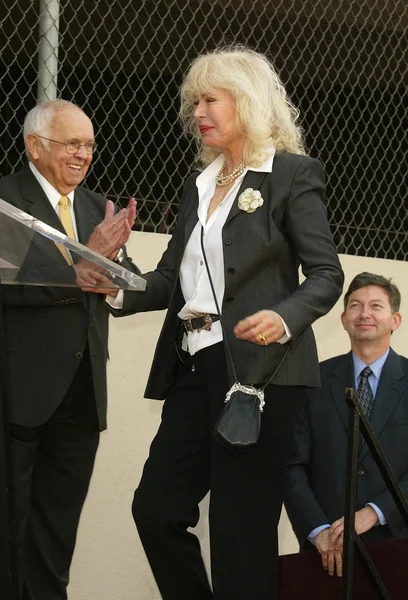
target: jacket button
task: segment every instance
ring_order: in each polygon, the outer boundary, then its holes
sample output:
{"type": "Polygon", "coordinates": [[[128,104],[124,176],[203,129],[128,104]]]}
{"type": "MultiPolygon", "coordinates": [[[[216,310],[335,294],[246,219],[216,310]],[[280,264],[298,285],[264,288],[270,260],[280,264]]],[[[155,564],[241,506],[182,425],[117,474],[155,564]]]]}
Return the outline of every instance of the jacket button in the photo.
{"type": "Polygon", "coordinates": [[[228,273],[231,274],[235,274],[235,268],[231,267],[230,266],[227,270],[228,273]]]}
{"type": "Polygon", "coordinates": [[[90,324],[89,322],[89,327],[94,327],[94,323],[92,321],[90,324]]]}
{"type": "Polygon", "coordinates": [[[83,353],[81,352],[77,352],[75,355],[76,359],[81,360],[83,356],[83,353]]]}
{"type": "Polygon", "coordinates": [[[364,475],[365,473],[364,469],[358,469],[357,474],[360,476],[364,475]]]}
{"type": "Polygon", "coordinates": [[[234,298],[231,296],[227,296],[225,300],[225,301],[229,303],[233,302],[234,298]]]}
{"type": "Polygon", "coordinates": [[[230,245],[232,244],[232,240],[229,238],[228,237],[225,241],[225,244],[229,246],[230,245]]]}

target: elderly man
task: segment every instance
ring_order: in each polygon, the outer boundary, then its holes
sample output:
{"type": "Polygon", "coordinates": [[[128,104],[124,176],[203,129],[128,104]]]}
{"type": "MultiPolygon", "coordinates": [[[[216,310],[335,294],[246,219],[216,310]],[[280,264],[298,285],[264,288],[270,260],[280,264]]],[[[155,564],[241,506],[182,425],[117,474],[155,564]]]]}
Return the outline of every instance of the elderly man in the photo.
{"type": "MultiPolygon", "coordinates": [[[[302,551],[316,547],[321,556],[323,567],[331,574],[341,575],[344,523],[348,411],[344,391],[346,387],[354,387],[364,410],[404,492],[408,494],[408,438],[406,432],[408,420],[408,360],[394,352],[390,347],[391,335],[401,324],[400,305],[400,293],[396,285],[382,276],[364,272],[353,279],[344,298],[344,311],[341,317],[343,326],[350,338],[351,350],[348,354],[334,357],[320,364],[322,387],[308,391],[304,408],[297,420],[292,448],[287,467],[285,505],[302,551]]],[[[393,538],[408,537],[408,532],[367,446],[362,443],[359,456],[357,511],[355,517],[355,529],[364,541],[378,541],[393,538]]]]}
{"type": "MultiPolygon", "coordinates": [[[[87,493],[99,440],[99,431],[106,429],[106,372],[108,329],[108,312],[104,294],[88,294],[78,288],[16,286],[3,286],[10,448],[15,496],[14,509],[20,592],[23,600],[62,600],[67,598],[66,588],[81,510],[87,493]]],[[[83,111],[69,102],[58,100],[39,105],[29,112],[24,122],[24,134],[28,163],[21,171],[0,179],[0,197],[10,203],[111,259],[123,260],[123,266],[136,270],[122,249],[129,236],[135,217],[135,200],[131,201],[127,210],[114,214],[114,204],[95,193],[80,187],[90,165],[95,147],[93,125],[83,111]]],[[[55,262],[67,269],[67,256],[55,249],[55,262]]]]}

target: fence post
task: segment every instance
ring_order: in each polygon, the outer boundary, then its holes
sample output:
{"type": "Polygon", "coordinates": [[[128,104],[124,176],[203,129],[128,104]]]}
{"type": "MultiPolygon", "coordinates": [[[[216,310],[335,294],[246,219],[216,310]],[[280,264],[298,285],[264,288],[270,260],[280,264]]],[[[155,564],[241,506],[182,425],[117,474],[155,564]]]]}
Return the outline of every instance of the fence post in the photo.
{"type": "Polygon", "coordinates": [[[57,99],[58,56],[59,38],[59,28],[60,0],[40,0],[39,17],[39,33],[38,66],[37,99],[37,103],[57,99]]]}

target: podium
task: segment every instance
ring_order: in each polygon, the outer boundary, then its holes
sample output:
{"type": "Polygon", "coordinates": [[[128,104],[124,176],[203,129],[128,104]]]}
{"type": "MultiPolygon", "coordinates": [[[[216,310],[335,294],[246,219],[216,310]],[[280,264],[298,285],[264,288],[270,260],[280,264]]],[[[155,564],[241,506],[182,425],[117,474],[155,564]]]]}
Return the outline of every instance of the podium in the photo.
{"type": "MultiPolygon", "coordinates": [[[[344,583],[343,579],[336,576],[329,576],[322,566],[320,556],[317,551],[311,551],[298,554],[279,556],[279,587],[278,600],[340,600],[344,583]]],[[[406,566],[408,551],[408,539],[400,539],[368,543],[367,550],[379,574],[387,589],[392,600],[408,600],[408,573],[406,566]]],[[[361,600],[379,600],[380,596],[370,580],[364,567],[360,561],[356,561],[354,567],[354,598],[361,600]]]]}
{"type": "Polygon", "coordinates": [[[22,295],[28,286],[34,286],[45,295],[49,287],[68,288],[62,303],[73,302],[69,290],[73,288],[97,289],[102,291],[111,289],[141,291],[146,288],[146,281],[134,273],[107,259],[46,224],[0,199],[0,547],[1,551],[0,566],[0,587],[2,600],[18,600],[16,585],[16,567],[14,557],[12,534],[13,511],[12,494],[12,485],[8,457],[7,432],[7,389],[4,368],[5,362],[3,308],[3,298],[4,290],[15,290],[18,296],[22,295]]]}

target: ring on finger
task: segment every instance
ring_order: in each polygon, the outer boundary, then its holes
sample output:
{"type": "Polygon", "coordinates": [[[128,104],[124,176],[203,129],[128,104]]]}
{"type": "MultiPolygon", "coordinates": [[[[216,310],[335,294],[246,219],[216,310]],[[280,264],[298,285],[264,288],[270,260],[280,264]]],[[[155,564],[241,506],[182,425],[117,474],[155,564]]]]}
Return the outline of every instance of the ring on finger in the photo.
{"type": "Polygon", "coordinates": [[[265,333],[262,330],[258,335],[258,337],[260,340],[265,346],[268,345],[268,344],[265,333]]]}

